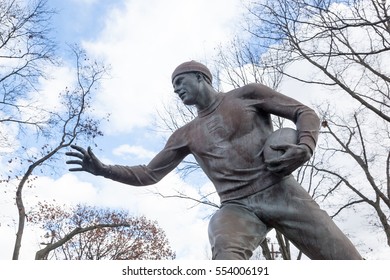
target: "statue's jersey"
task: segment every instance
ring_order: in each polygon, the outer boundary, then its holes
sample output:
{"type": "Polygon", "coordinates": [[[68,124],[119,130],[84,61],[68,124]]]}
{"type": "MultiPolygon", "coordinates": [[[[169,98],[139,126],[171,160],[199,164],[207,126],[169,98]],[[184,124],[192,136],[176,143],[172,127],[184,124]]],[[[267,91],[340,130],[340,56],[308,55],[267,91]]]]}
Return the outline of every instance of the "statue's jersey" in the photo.
{"type": "Polygon", "coordinates": [[[173,133],[163,150],[146,166],[142,165],[133,167],[115,166],[110,166],[110,174],[105,177],[133,185],[147,185],[155,183],[175,168],[188,154],[192,154],[202,169],[214,184],[222,202],[247,196],[262,190],[280,181],[281,177],[267,170],[262,154],[264,142],[273,130],[271,113],[294,121],[298,131],[299,144],[305,144],[314,150],[318,136],[319,120],[313,110],[295,100],[274,91],[260,84],[251,84],[230,92],[219,94],[215,102],[206,109],[199,112],[196,118],[173,133]]]}

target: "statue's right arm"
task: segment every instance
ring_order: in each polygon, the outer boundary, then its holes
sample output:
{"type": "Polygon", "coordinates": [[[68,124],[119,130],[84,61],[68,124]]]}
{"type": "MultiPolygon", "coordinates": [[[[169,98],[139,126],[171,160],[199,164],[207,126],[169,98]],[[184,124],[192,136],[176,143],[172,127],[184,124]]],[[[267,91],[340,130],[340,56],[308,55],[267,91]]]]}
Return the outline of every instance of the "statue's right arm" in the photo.
{"type": "Polygon", "coordinates": [[[179,143],[173,135],[172,135],[163,150],[158,153],[147,165],[126,166],[120,165],[108,165],[104,164],[95,156],[90,148],[86,150],[80,147],[72,145],[72,148],[76,151],[66,153],[67,155],[76,158],[73,160],[68,161],[65,163],[79,165],[79,167],[69,169],[69,171],[85,171],[95,175],[102,176],[123,183],[135,186],[144,186],[154,184],[161,180],[166,175],[179,165],[178,164],[189,154],[187,146],[179,143]]]}

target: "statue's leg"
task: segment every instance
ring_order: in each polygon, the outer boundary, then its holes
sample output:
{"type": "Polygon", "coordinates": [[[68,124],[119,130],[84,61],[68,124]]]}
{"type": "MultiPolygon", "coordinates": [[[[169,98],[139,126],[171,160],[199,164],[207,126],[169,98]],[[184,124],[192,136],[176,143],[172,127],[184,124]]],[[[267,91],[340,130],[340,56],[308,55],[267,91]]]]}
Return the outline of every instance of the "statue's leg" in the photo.
{"type": "Polygon", "coordinates": [[[209,224],[209,238],[212,250],[212,259],[217,260],[242,260],[249,259],[252,255],[252,253],[264,239],[269,230],[267,226],[257,218],[258,217],[244,207],[236,204],[225,204],[212,217],[209,224]]]}
{"type": "Polygon", "coordinates": [[[328,260],[335,259],[363,259],[352,243],[341,231],[325,211],[321,210],[319,206],[291,175],[288,178],[255,196],[252,196],[251,206],[258,205],[258,213],[259,218],[282,233],[306,255],[312,259],[324,259],[328,260]],[[256,197],[257,202],[252,201],[256,197]]]}

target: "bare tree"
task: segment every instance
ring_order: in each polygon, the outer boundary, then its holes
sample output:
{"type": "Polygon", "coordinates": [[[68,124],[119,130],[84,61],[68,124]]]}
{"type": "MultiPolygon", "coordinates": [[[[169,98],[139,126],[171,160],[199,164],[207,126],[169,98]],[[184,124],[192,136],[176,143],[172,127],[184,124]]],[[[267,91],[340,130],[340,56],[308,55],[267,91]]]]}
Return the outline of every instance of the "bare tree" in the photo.
{"type": "Polygon", "coordinates": [[[359,0],[343,1],[339,3],[329,0],[300,0],[292,1],[284,0],[252,2],[248,9],[249,13],[247,31],[254,36],[250,39],[256,49],[260,46],[270,51],[263,59],[267,65],[276,69],[285,75],[306,83],[324,85],[348,95],[382,119],[390,122],[389,109],[389,64],[383,59],[390,49],[389,1],[381,0],[359,0]],[[301,73],[291,72],[287,66],[298,62],[309,63],[318,71],[309,77],[304,77],[301,73]]]}
{"type": "MultiPolygon", "coordinates": [[[[73,51],[76,63],[75,67],[76,71],[76,83],[74,87],[67,88],[61,93],[59,97],[63,106],[57,111],[50,112],[50,117],[46,122],[45,130],[49,132],[44,135],[44,139],[36,138],[37,141],[47,141],[42,147],[41,151],[24,160],[16,157],[15,160],[20,160],[22,166],[20,170],[20,174],[13,177],[9,176],[3,183],[9,183],[13,180],[17,180],[16,201],[19,216],[18,227],[13,255],[13,259],[18,259],[25,225],[26,215],[22,192],[25,187],[30,185],[35,178],[34,172],[44,172],[42,169],[57,157],[60,151],[72,144],[75,140],[92,139],[103,134],[99,129],[100,120],[95,119],[90,116],[91,110],[91,99],[99,82],[106,73],[105,67],[94,61],[90,61],[82,50],[75,47],[73,51]]],[[[21,150],[27,150],[23,146],[21,150]]],[[[16,173],[15,169],[10,172],[16,173]]]]}
{"type": "Polygon", "coordinates": [[[157,223],[146,219],[145,217],[138,217],[130,216],[128,212],[121,210],[115,210],[92,207],[84,205],[78,205],[69,209],[65,206],[56,206],[41,202],[36,210],[29,213],[30,221],[35,224],[40,226],[46,233],[43,239],[48,240],[40,244],[45,246],[36,253],[36,259],[96,260],[151,260],[174,259],[175,255],[170,248],[169,243],[163,230],[158,227],[157,223]]]}
{"type": "Polygon", "coordinates": [[[377,126],[371,121],[367,120],[367,109],[356,112],[348,119],[342,118],[335,116],[329,118],[323,122],[324,130],[324,140],[320,148],[323,151],[321,164],[313,165],[313,168],[328,177],[328,185],[333,187],[322,192],[324,197],[331,197],[341,188],[347,189],[349,194],[346,201],[336,209],[332,215],[335,216],[345,209],[360,204],[368,206],[372,212],[369,223],[381,229],[386,236],[388,246],[390,246],[390,216],[389,159],[390,157],[388,131],[389,125],[384,121],[377,126]],[[340,165],[330,164],[333,158],[342,157],[344,164],[340,165]],[[387,126],[387,130],[382,129],[387,126]]]}
{"type": "Polygon", "coordinates": [[[228,44],[219,46],[217,55],[215,59],[215,63],[214,68],[218,68],[218,78],[219,86],[223,85],[227,85],[233,88],[236,88],[251,83],[260,83],[268,86],[273,89],[277,90],[281,83],[283,76],[280,72],[273,68],[266,65],[262,56],[264,51],[256,48],[255,46],[247,45],[247,42],[237,36],[231,41],[228,44]]]}
{"type": "MultiPolygon", "coordinates": [[[[55,43],[50,37],[50,22],[54,11],[47,7],[46,0],[27,1],[5,0],[0,2],[0,113],[0,125],[12,123],[18,125],[19,129],[23,129],[27,126],[32,126],[41,131],[43,125],[42,121],[36,117],[42,109],[31,100],[27,102],[19,102],[31,92],[35,90],[39,79],[46,77],[45,66],[56,64],[55,49],[55,43]],[[25,110],[34,110],[37,114],[33,116],[24,114],[25,110]]],[[[2,129],[0,135],[3,141],[7,142],[7,133],[2,129]]]]}
{"type": "Polygon", "coordinates": [[[348,0],[344,1],[316,0],[268,0],[252,2],[248,7],[246,30],[251,36],[243,48],[261,52],[261,64],[279,71],[284,77],[288,77],[307,84],[317,85],[330,90],[334,93],[332,102],[318,104],[318,110],[323,119],[322,130],[315,160],[299,173],[300,179],[310,182],[310,191],[314,198],[333,205],[331,209],[332,217],[352,208],[368,209],[367,222],[379,228],[385,235],[390,247],[389,222],[390,212],[389,197],[390,191],[389,163],[390,86],[389,71],[390,31],[389,2],[382,0],[348,0]],[[347,105],[341,106],[336,94],[349,98],[347,105]],[[297,71],[297,65],[301,66],[303,71],[297,71]],[[304,69],[310,69],[309,73],[304,69]]]}

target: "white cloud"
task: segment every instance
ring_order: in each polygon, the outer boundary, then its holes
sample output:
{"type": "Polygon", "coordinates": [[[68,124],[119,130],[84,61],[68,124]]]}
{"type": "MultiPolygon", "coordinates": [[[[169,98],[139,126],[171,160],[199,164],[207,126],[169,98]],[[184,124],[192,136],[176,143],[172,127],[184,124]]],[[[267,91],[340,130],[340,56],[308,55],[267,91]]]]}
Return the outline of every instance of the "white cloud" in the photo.
{"type": "Polygon", "coordinates": [[[36,94],[39,94],[39,98],[37,98],[41,103],[42,101],[42,106],[46,106],[44,108],[52,109],[60,106],[58,97],[59,93],[63,92],[67,87],[70,89],[76,80],[76,74],[74,69],[69,66],[65,64],[61,66],[51,66],[47,68],[48,75],[48,79],[40,78],[40,84],[41,90],[36,94]]]}
{"type": "Polygon", "coordinates": [[[139,159],[150,159],[155,156],[156,152],[150,151],[141,146],[132,146],[125,144],[118,147],[113,150],[113,154],[117,156],[124,156],[128,155],[129,156],[133,156],[139,159]]]}
{"type": "Polygon", "coordinates": [[[127,1],[125,7],[121,9],[114,9],[109,13],[105,27],[96,41],[83,43],[91,55],[103,56],[112,68],[111,74],[112,78],[104,83],[104,88],[99,97],[97,107],[100,111],[112,113],[110,124],[107,130],[111,132],[127,132],[137,126],[146,126],[151,121],[151,117],[162,102],[164,96],[172,93],[170,76],[174,68],[181,62],[193,59],[203,60],[211,55],[216,44],[228,40],[231,33],[232,23],[237,13],[237,6],[238,0],[198,1],[182,1],[178,0],[162,1],[127,1]]]}

